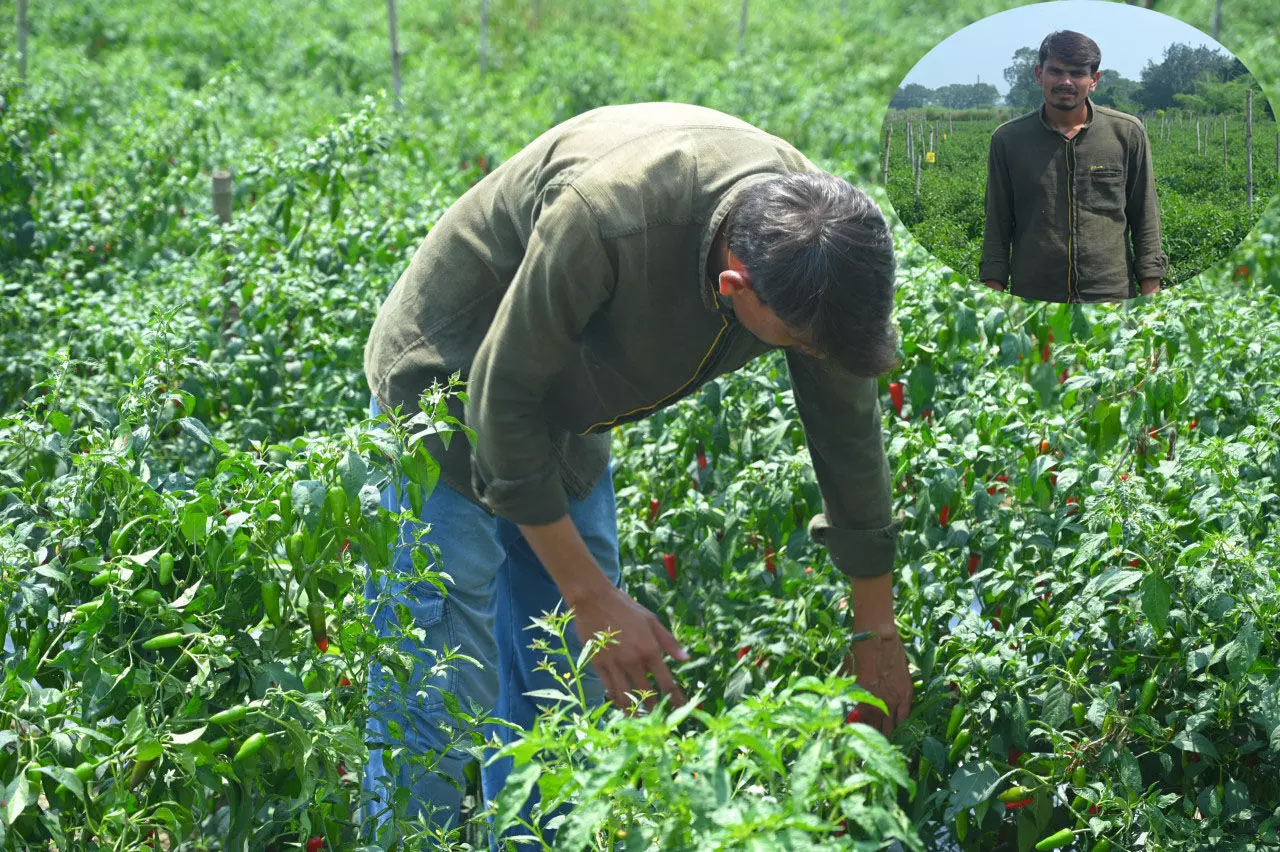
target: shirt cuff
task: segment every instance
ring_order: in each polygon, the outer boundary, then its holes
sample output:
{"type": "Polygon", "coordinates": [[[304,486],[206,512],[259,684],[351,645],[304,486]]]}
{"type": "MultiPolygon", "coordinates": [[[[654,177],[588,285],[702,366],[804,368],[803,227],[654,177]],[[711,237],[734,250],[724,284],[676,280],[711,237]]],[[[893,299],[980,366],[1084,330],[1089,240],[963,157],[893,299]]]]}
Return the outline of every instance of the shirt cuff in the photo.
{"type": "Polygon", "coordinates": [[[880,576],[892,571],[895,554],[897,535],[903,524],[902,520],[898,519],[881,528],[857,530],[832,526],[824,514],[818,514],[809,522],[808,529],[810,537],[827,548],[833,562],[841,572],[852,578],[868,578],[880,576]]]}
{"type": "Polygon", "coordinates": [[[997,262],[992,262],[989,261],[980,263],[979,274],[979,281],[995,280],[1004,285],[1008,285],[1009,270],[1008,265],[997,262]]]}
{"type": "Polygon", "coordinates": [[[532,476],[517,480],[492,479],[487,481],[481,476],[473,459],[472,474],[472,484],[477,497],[496,514],[518,525],[544,525],[558,520],[568,514],[568,498],[558,472],[554,469],[532,476]]]}
{"type": "Polygon", "coordinates": [[[1161,254],[1138,259],[1135,263],[1135,277],[1139,280],[1154,278],[1162,278],[1167,275],[1169,263],[1166,255],[1161,254]]]}

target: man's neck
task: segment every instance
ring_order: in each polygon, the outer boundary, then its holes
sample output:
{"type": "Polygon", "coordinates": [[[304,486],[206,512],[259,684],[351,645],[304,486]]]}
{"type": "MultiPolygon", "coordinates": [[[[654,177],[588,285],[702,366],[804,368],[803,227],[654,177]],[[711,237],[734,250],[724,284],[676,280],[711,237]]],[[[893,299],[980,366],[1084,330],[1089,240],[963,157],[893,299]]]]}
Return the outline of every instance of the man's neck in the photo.
{"type": "Polygon", "coordinates": [[[1087,99],[1077,107],[1068,111],[1062,110],[1045,103],[1045,117],[1049,124],[1063,133],[1070,133],[1086,123],[1089,118],[1089,104],[1087,99]]]}

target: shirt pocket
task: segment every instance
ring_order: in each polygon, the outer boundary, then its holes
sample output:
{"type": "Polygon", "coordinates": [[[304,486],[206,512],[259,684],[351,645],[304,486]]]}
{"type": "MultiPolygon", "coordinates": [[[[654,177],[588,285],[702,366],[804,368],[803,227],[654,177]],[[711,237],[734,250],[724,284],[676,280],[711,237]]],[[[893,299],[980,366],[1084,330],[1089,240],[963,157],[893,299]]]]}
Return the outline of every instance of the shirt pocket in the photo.
{"type": "Polygon", "coordinates": [[[1088,191],[1085,197],[1086,205],[1097,212],[1117,213],[1122,211],[1125,205],[1125,176],[1123,167],[1111,165],[1094,165],[1089,168],[1088,181],[1088,191]]]}

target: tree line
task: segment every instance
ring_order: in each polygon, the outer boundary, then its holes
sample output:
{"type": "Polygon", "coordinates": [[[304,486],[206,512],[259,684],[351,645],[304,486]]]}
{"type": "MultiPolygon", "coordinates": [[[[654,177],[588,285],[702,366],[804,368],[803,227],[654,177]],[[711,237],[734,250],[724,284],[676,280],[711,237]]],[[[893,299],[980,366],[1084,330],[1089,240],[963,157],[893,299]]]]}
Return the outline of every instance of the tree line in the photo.
{"type": "MultiPolygon", "coordinates": [[[[1177,109],[1197,114],[1222,114],[1243,112],[1247,90],[1252,88],[1268,117],[1274,118],[1273,110],[1243,63],[1231,55],[1207,47],[1176,43],[1166,47],[1160,61],[1148,60],[1137,80],[1129,79],[1113,69],[1103,68],[1098,86],[1091,99],[1096,103],[1134,114],[1177,109]]],[[[1013,53],[1011,64],[1002,71],[1010,90],[1002,97],[996,87],[988,83],[950,84],[934,89],[913,83],[899,87],[890,103],[891,108],[907,109],[929,107],[960,109],[1005,106],[1020,110],[1034,109],[1043,101],[1043,94],[1035,80],[1034,67],[1038,62],[1038,47],[1021,47],[1013,53]]]]}

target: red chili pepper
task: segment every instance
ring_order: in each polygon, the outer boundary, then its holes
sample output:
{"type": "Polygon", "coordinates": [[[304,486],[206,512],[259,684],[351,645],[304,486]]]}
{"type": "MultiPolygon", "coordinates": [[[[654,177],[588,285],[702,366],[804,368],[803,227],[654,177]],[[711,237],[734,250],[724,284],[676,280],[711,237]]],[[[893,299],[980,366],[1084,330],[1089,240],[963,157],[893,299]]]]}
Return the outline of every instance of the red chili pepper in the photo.
{"type": "Polygon", "coordinates": [[[939,512],[939,520],[940,526],[944,528],[948,525],[950,510],[949,505],[944,505],[939,512]]]}
{"type": "Polygon", "coordinates": [[[649,519],[650,523],[654,522],[658,516],[660,509],[660,501],[656,498],[651,498],[649,505],[649,519]]]}
{"type": "Polygon", "coordinates": [[[1023,751],[1013,747],[1010,747],[1008,751],[1008,762],[1011,764],[1016,764],[1019,758],[1023,755],[1023,751]]]}
{"type": "Polygon", "coordinates": [[[767,571],[772,574],[776,574],[776,568],[773,557],[774,552],[773,548],[765,548],[765,566],[767,571]]]}
{"type": "Polygon", "coordinates": [[[891,403],[894,408],[897,415],[901,416],[905,399],[904,392],[904,387],[901,382],[891,382],[888,387],[891,403]]]}
{"type": "Polygon", "coordinates": [[[313,837],[308,840],[306,846],[306,852],[321,852],[324,845],[324,841],[322,837],[313,837]]]}
{"type": "Polygon", "coordinates": [[[854,707],[846,717],[846,724],[852,724],[862,722],[862,712],[860,707],[854,707]]]}
{"type": "Polygon", "coordinates": [[[932,408],[924,408],[921,412],[921,419],[925,421],[931,422],[933,412],[932,408]]]}
{"type": "Polygon", "coordinates": [[[1198,420],[1194,419],[1190,421],[1189,426],[1190,429],[1196,429],[1198,425],[1198,420]]]}
{"type": "Polygon", "coordinates": [[[981,562],[981,557],[979,553],[974,552],[969,554],[968,567],[968,572],[970,576],[974,575],[981,562]]]}
{"type": "Polygon", "coordinates": [[[663,561],[664,567],[669,578],[674,583],[677,577],[676,568],[676,557],[674,553],[663,554],[663,561]]]}
{"type": "Polygon", "coordinates": [[[1069,369],[1063,369],[1060,374],[1059,379],[1060,384],[1064,384],[1069,375],[1069,369]]]}
{"type": "Polygon", "coordinates": [[[1049,453],[1050,448],[1050,442],[1046,439],[1042,439],[1039,445],[1039,450],[1041,454],[1049,453]]]}
{"type": "Polygon", "coordinates": [[[1005,803],[1006,809],[1015,809],[1023,807],[1032,803],[1033,801],[1033,797],[1015,802],[1009,802],[1005,803]]]}
{"type": "Polygon", "coordinates": [[[737,654],[737,659],[740,660],[750,652],[751,646],[747,645],[740,648],[737,654]]]}
{"type": "Polygon", "coordinates": [[[341,687],[347,687],[351,686],[351,682],[347,676],[341,676],[338,685],[341,687]]]}

